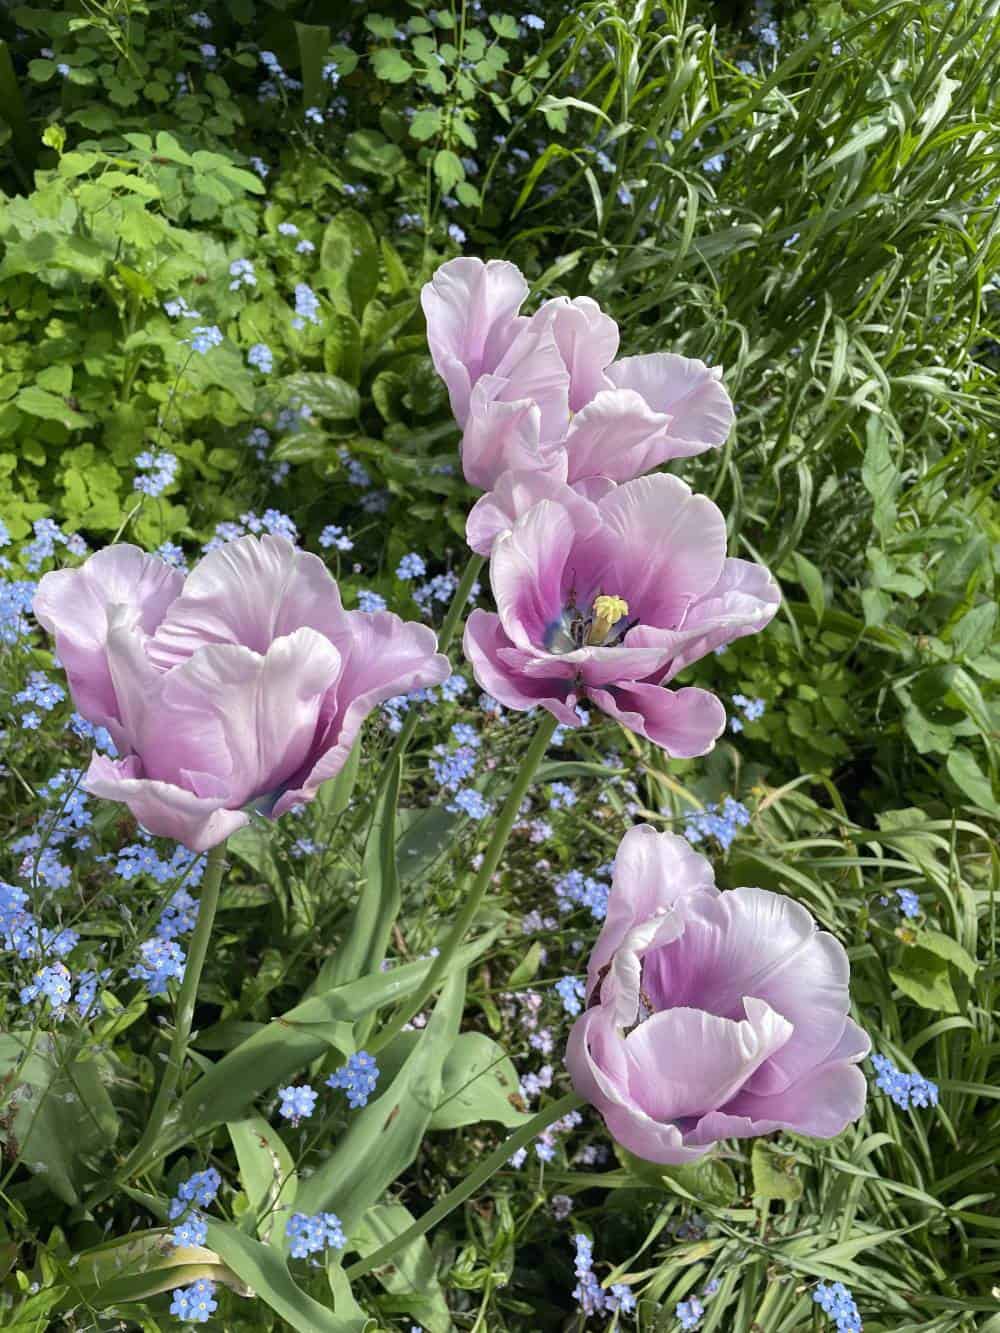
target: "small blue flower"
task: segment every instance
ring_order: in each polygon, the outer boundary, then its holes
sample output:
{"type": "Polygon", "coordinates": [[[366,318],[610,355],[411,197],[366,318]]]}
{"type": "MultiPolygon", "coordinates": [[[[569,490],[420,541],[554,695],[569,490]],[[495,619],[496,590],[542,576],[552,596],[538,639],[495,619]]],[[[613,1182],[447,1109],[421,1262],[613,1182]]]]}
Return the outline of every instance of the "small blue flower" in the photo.
{"type": "Polygon", "coordinates": [[[295,287],[295,307],[296,315],[292,322],[293,329],[301,329],[307,321],[316,325],[320,324],[319,313],[319,301],[316,295],[306,283],[298,283],[295,287]]]}
{"type": "Polygon", "coordinates": [[[175,941],[155,937],[140,944],[141,961],[130,969],[129,977],[145,982],[150,995],[155,997],[165,994],[167,990],[167,982],[171,979],[179,980],[183,977],[186,960],[186,954],[175,941]]]}
{"type": "Polygon", "coordinates": [[[322,1212],[312,1216],[302,1213],[294,1213],[286,1224],[286,1235],[291,1243],[289,1249],[292,1258],[304,1258],[313,1253],[321,1252],[327,1248],[342,1249],[346,1248],[346,1238],[339,1219],[334,1213],[322,1212]]]}
{"type": "Polygon", "coordinates": [[[456,792],[451,803],[446,807],[449,812],[462,813],[476,821],[482,820],[490,813],[492,808],[479,792],[472,788],[463,788],[456,792]]]}
{"type": "Polygon", "coordinates": [[[304,254],[310,254],[315,252],[315,244],[309,239],[303,238],[297,242],[295,249],[297,253],[304,254]]]}
{"type": "Polygon", "coordinates": [[[362,1050],[350,1056],[345,1064],[327,1078],[327,1087],[345,1090],[351,1109],[357,1109],[366,1106],[370,1095],[375,1091],[380,1072],[374,1057],[362,1050]]]}
{"type": "Polygon", "coordinates": [[[937,1106],[939,1098],[939,1087],[932,1081],[917,1073],[910,1074],[899,1070],[888,1057],[874,1053],[870,1060],[877,1073],[876,1086],[882,1091],[901,1109],[910,1109],[911,1105],[921,1108],[937,1106]]]}
{"type": "Polygon", "coordinates": [[[526,27],[533,30],[540,31],[545,28],[545,20],[534,14],[521,15],[521,22],[526,27]]]}
{"type": "Polygon", "coordinates": [[[207,1221],[195,1211],[175,1227],[172,1233],[172,1243],[176,1248],[204,1245],[207,1238],[207,1221]]]}
{"type": "Polygon", "coordinates": [[[284,221],[278,224],[277,229],[280,235],[293,237],[298,235],[299,230],[296,224],[288,221],[284,221]]]}
{"type": "Polygon", "coordinates": [[[231,262],[229,269],[232,280],[228,286],[231,291],[239,290],[242,286],[256,287],[257,281],[252,262],[244,258],[240,258],[231,262]]]}
{"type": "Polygon", "coordinates": [[[550,797],[549,804],[550,809],[561,810],[572,808],[577,803],[577,794],[567,783],[557,781],[549,784],[550,797]]]}
{"type": "Polygon", "coordinates": [[[899,888],[894,891],[899,900],[899,910],[906,919],[914,919],[920,917],[921,911],[919,897],[913,890],[906,888],[899,888]]]}
{"type": "Polygon", "coordinates": [[[462,228],[456,223],[450,223],[447,229],[448,236],[452,241],[458,245],[464,244],[466,240],[466,234],[462,228]]]}
{"type": "Polygon", "coordinates": [[[278,1095],[280,1100],[279,1113],[283,1118],[290,1120],[293,1126],[297,1126],[301,1120],[311,1116],[315,1108],[318,1093],[307,1084],[279,1088],[278,1095]]]}
{"type": "Polygon", "coordinates": [[[220,345],[223,341],[223,334],[217,326],[198,326],[193,329],[191,338],[183,340],[189,343],[193,350],[201,355],[207,354],[211,349],[220,345]]]}
{"type": "Polygon", "coordinates": [[[343,528],[337,525],[327,525],[322,531],[319,537],[319,544],[325,548],[333,547],[338,550],[346,552],[352,550],[354,545],[352,539],[345,535],[343,528]]]}
{"type": "Polygon", "coordinates": [[[207,1323],[211,1315],[219,1306],[214,1298],[215,1284],[207,1279],[199,1279],[189,1287],[174,1289],[170,1312],[185,1321],[195,1323],[207,1323]]]}
{"type": "Polygon", "coordinates": [[[396,570],[396,577],[403,581],[407,581],[418,578],[422,578],[426,572],[426,565],[424,560],[417,552],[412,552],[402,557],[396,570]]]}
{"type": "Polygon", "coordinates": [[[308,122],[316,124],[322,124],[324,120],[323,112],[319,107],[311,106],[305,110],[305,118],[308,122]]]}
{"type": "Polygon", "coordinates": [[[386,600],[379,594],[371,590],[361,589],[358,593],[358,606],[361,611],[369,613],[376,613],[386,610],[386,600]]]}
{"type": "Polygon", "coordinates": [[[259,370],[264,374],[270,374],[273,369],[273,354],[269,346],[263,343],[256,343],[248,350],[247,359],[249,365],[259,370]]]}
{"type": "Polygon", "coordinates": [[[586,995],[585,986],[582,980],[576,977],[566,976],[556,982],[554,988],[559,995],[566,1013],[571,1016],[576,1016],[581,1013],[586,995]]]}
{"type": "Polygon", "coordinates": [[[698,1327],[705,1313],[705,1307],[696,1296],[692,1296],[687,1301],[678,1303],[675,1308],[675,1315],[683,1330],[692,1330],[698,1327]]]}

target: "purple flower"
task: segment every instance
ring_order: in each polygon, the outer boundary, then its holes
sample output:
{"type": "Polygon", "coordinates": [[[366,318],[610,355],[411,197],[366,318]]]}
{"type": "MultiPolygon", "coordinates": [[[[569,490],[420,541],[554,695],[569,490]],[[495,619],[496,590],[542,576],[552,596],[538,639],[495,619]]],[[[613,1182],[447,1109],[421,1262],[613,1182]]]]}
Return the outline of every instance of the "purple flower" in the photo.
{"type": "MultiPolygon", "coordinates": [[[[35,616],[54,637],[77,710],[92,724],[107,727],[122,758],[93,754],[84,785],[91,794],[126,803],[144,828],[202,852],[250,822],[248,807],[275,819],[296,804],[312,800],[321,784],[340,772],[367,714],[384,699],[444,680],[450,669],[430,629],[381,611],[371,615],[343,609],[337,585],[319,557],[297,549],[285,536],[241,536],[206,555],[186,578],[159,558],[122,543],[97,551],[81,566],[44,575],[34,599],[35,616]]],[[[285,516],[268,510],[259,521],[266,528],[279,528],[285,516]]]]}
{"type": "Polygon", "coordinates": [[[571,1029],[566,1059],[576,1090],[599,1110],[615,1140],[649,1161],[678,1164],[701,1158],[719,1138],[750,1138],[782,1128],[821,1138],[833,1137],[863,1113],[866,1082],[857,1065],[871,1049],[868,1037],[849,1017],[849,965],[843,946],[828,933],[819,930],[807,909],[786,896],[758,888],[716,889],[710,864],[679,837],[642,824],[627,832],[618,850],[606,920],[588,965],[588,1007],[571,1029]]]}
{"type": "Polygon", "coordinates": [[[467,622],[463,647],[481,687],[509,707],[523,712],[540,705],[568,727],[582,725],[575,707],[587,699],[616,721],[680,758],[707,754],[726,724],[723,706],[713,694],[694,686],[671,691],[665,683],[719,645],[764,628],[775,614],[781,594],[764,566],[728,557],[725,517],[708,498],[695,495],[678,477],[662,474],[632,480],[604,494],[596,504],[577,496],[573,506],[545,498],[524,513],[494,545],[489,569],[498,612],[474,609],[467,622]]]}

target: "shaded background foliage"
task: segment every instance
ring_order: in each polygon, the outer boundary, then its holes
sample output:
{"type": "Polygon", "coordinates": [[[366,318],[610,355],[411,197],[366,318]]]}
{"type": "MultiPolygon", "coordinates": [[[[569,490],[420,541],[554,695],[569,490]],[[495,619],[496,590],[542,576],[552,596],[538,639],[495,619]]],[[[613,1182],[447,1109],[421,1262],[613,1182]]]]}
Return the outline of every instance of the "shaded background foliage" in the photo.
{"type": "MultiPolygon", "coordinates": [[[[60,10],[15,5],[1,18],[0,107],[5,197],[0,215],[0,516],[17,545],[46,517],[100,545],[127,525],[133,541],[193,549],[249,511],[283,510],[311,546],[331,522],[350,530],[354,554],[336,558],[348,603],[373,590],[404,614],[418,614],[398,560],[416,550],[438,574],[461,568],[469,491],[455,467],[456,430],[427,355],[418,290],[440,261],[460,250],[519,262],[539,296],[591,294],[618,320],[628,354],[668,347],[724,365],[738,426],[722,452],[685,462],[681,473],[728,514],[732,550],[774,566],[787,598],[774,626],[690,671],[692,681],[766,701],[767,710],[703,761],[680,765],[596,727],[558,752],[547,780],[577,782],[578,804],[552,815],[551,874],[577,865],[580,827],[592,837],[588,871],[605,862],[634,813],[679,827],[698,805],[736,795],[753,810],[752,826],[718,859],[721,884],[760,883],[798,896],[850,945],[859,1007],[881,1050],[939,1080],[943,1109],[922,1120],[876,1098],[868,1123],[831,1149],[785,1140],[778,1167],[796,1184],[778,1189],[758,1151],[735,1160],[728,1180],[648,1185],[629,1164],[591,1173],[562,1160],[544,1175],[596,1227],[607,1259],[646,1275],[639,1327],[673,1329],[675,1304],[719,1276],[704,1328],[788,1330],[819,1324],[806,1283],[820,1276],[849,1282],[872,1330],[1000,1328],[991,1287],[998,1222],[994,893],[997,802],[997,274],[999,270],[996,4],[834,3],[763,10],[671,4],[535,6],[542,28],[482,7],[226,4],[202,30],[183,6],[109,2],[60,10]],[[137,458],[152,448],[180,460],[174,479],[137,506],[137,458]],[[203,356],[163,305],[182,297],[223,335],[203,356]],[[627,774],[600,804],[589,787],[612,746],[627,774]],[[920,924],[902,922],[881,902],[903,887],[921,894],[920,924]],[[296,283],[316,293],[321,322],[296,329],[296,283]],[[230,264],[249,259],[256,282],[233,289],[230,264]],[[257,342],[274,352],[268,375],[246,363],[257,342]],[[685,1239],[693,1191],[707,1229],[685,1239]]],[[[244,839],[228,930],[224,913],[202,1049],[214,1059],[243,1028],[292,1009],[344,935],[365,864],[357,835],[315,865],[296,859],[287,830],[273,849],[244,839]]],[[[573,1328],[566,1236],[515,1174],[419,1258],[422,1274],[439,1272],[460,1327],[573,1328]]],[[[402,866],[414,865],[400,927],[415,956],[432,945],[462,891],[455,861],[477,850],[478,828],[445,812],[421,762],[471,706],[465,699],[430,717],[401,800],[402,866]]],[[[581,907],[528,949],[501,927],[448,1021],[528,1055],[515,1013],[494,997],[566,970],[593,923],[581,907]]],[[[97,1229],[15,1174],[11,1264],[64,1263],[97,1229]]],[[[132,1022],[108,1015],[119,1110],[131,1138],[155,1060],[156,1036],[144,1002],[123,996],[132,1022]]],[[[417,1211],[479,1155],[491,1129],[429,1136],[397,1186],[396,1205],[417,1211]]],[[[66,758],[56,735],[21,733],[9,703],[11,768],[37,786],[66,758]]],[[[525,833],[504,874],[502,903],[511,918],[538,908],[537,853],[525,833]]],[[[491,797],[524,732],[489,722],[491,797]]],[[[2,812],[13,836],[38,812],[8,773],[2,812]]],[[[118,913],[115,892],[92,875],[83,894],[94,919],[118,913]]],[[[438,1318],[389,1295],[377,1307],[388,1328],[401,1309],[433,1329],[438,1318]]],[[[120,1199],[112,1216],[124,1235],[136,1205],[120,1199]]],[[[24,684],[24,663],[10,662],[9,700],[24,684]]],[[[354,800],[364,808],[372,779],[365,765],[354,800]]],[[[147,927],[160,899],[145,886],[147,927]]],[[[392,739],[374,727],[372,757],[392,739]]]]}

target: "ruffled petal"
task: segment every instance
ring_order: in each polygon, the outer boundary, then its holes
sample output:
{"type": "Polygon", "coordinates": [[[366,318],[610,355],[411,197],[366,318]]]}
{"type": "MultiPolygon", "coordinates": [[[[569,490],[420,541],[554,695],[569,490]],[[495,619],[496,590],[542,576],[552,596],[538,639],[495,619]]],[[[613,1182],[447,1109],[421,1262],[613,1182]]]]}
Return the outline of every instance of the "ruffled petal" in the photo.
{"type": "Polygon", "coordinates": [[[572,509],[552,500],[541,500],[520,518],[512,530],[496,541],[490,565],[491,582],[499,616],[507,635],[516,646],[528,651],[543,649],[549,628],[560,622],[564,606],[568,564],[578,542],[577,520],[582,521],[582,536],[598,526],[598,516],[587,501],[580,499],[572,509]]]}
{"type": "Polygon", "coordinates": [[[150,833],[172,839],[197,852],[208,850],[248,823],[250,817],[241,810],[228,808],[224,793],[205,798],[168,782],[149,780],[144,777],[141,760],[134,756],[116,761],[95,752],[83,782],[84,789],[93,795],[126,804],[140,824],[150,833]]]}
{"type": "Polygon", "coordinates": [[[165,669],[175,665],[205,646],[217,644],[241,645],[263,655],[273,641],[304,627],[312,628],[336,644],[347,634],[347,624],[336,583],[319,557],[299,549],[283,537],[267,535],[262,538],[246,536],[220,546],[199,561],[147,647],[151,661],[165,669]]]}
{"type": "Polygon", "coordinates": [[[307,763],[287,780],[287,788],[273,809],[276,817],[298,802],[311,800],[322,783],[335,776],[344,766],[366,717],[378,704],[389,698],[441,684],[452,673],[448,657],[437,652],[437,637],[429,627],[403,620],[389,612],[368,613],[354,611],[346,613],[351,639],[340,641],[344,659],[334,698],[329,696],[324,713],[324,725],[307,763]]]}
{"type": "Polygon", "coordinates": [[[561,356],[570,376],[569,407],[572,412],[578,412],[598,393],[609,385],[603,371],[614,360],[619,344],[619,331],[615,321],[602,312],[597,302],[588,297],[568,298],[560,297],[544,302],[532,319],[532,323],[549,322],[561,356]]]}
{"type": "Polygon", "coordinates": [[[528,284],[514,264],[496,259],[485,263],[474,257],[460,257],[442,264],[421,291],[421,302],[427,322],[428,345],[435,367],[448,387],[453,413],[462,427],[468,418],[470,393],[479,378],[495,369],[525,320],[517,314],[528,293],[528,284]]]}
{"type": "Polygon", "coordinates": [[[684,639],[673,658],[668,679],[710,652],[746,635],[759,632],[767,626],[776,614],[781,599],[780,588],[765,566],[737,559],[726,559],[718,583],[703,597],[691,605],[683,622],[684,639]]]}
{"type": "Polygon", "coordinates": [[[655,1119],[667,1122],[704,1114],[727,1104],[761,1066],[779,1052],[792,1034],[792,1025],[763,1001],[748,998],[744,1005],[745,1017],[734,1020],[693,1008],[674,1008],[656,1013],[633,1029],[624,1042],[629,1058],[629,1089],[632,1099],[655,1119]]]}
{"type": "Polygon", "coordinates": [[[560,723],[575,728],[583,725],[575,711],[576,695],[568,679],[532,677],[506,663],[500,652],[513,646],[504,631],[498,615],[477,608],[470,615],[466,625],[463,647],[479,686],[504,705],[518,711],[526,711],[539,705],[554,715],[560,723]]]}
{"type": "Polygon", "coordinates": [[[670,418],[652,410],[639,394],[625,389],[600,391],[573,419],[563,444],[569,458],[569,480],[574,483],[593,475],[605,475],[618,482],[627,482],[678,456],[669,432],[670,418]]]}
{"type": "Polygon", "coordinates": [[[672,353],[656,353],[620,359],[607,369],[607,378],[617,387],[633,390],[642,396],[653,411],[670,416],[669,434],[672,452],[667,456],[676,458],[694,455],[723,444],[728,437],[734,420],[733,404],[721,379],[721,368],[707,366],[704,362],[672,353]]]}
{"type": "Polygon", "coordinates": [[[44,575],[34,596],[33,611],[40,623],[54,636],[57,652],[67,675],[74,702],[79,712],[94,724],[107,726],[119,721],[119,712],[107,660],[108,608],[117,604],[134,610],[136,623],[144,634],[152,634],[182,590],[184,576],[156,556],[146,554],[136,546],[121,543],[97,551],[78,569],[53,571],[44,575]]]}
{"type": "Polygon", "coordinates": [[[629,619],[638,618],[643,625],[672,629],[681,627],[690,608],[716,586],[723,571],[727,541],[724,517],[708,498],[695,494],[678,478],[660,473],[630,481],[611,492],[598,504],[604,526],[594,541],[593,562],[602,569],[602,592],[624,598],[629,603],[629,619]]]}
{"type": "Polygon", "coordinates": [[[747,1138],[785,1129],[820,1139],[833,1138],[863,1114],[867,1096],[867,1083],[864,1075],[854,1063],[841,1062],[823,1064],[777,1095],[761,1097],[742,1091],[722,1109],[703,1118],[685,1137],[685,1142],[695,1145],[707,1144],[724,1137],[747,1138]]]}
{"type": "Polygon", "coordinates": [[[588,686],[586,692],[596,706],[627,728],[657,744],[674,758],[692,758],[708,753],[724,730],[726,717],[722,704],[712,693],[696,687],[685,687],[675,691],[648,683],[630,683],[605,689],[588,686]]]}
{"type": "Polygon", "coordinates": [[[592,989],[601,970],[636,925],[670,912],[678,901],[691,893],[702,892],[716,894],[712,864],[679,836],[644,823],[628,830],[618,846],[605,919],[592,953],[588,968],[588,995],[592,989]]]}
{"type": "MultiPolygon", "coordinates": [[[[496,538],[511,529],[519,518],[542,499],[552,499],[569,508],[581,499],[573,489],[566,484],[567,458],[561,449],[547,454],[537,467],[507,471],[498,479],[493,489],[478,500],[468,515],[466,533],[468,544],[478,555],[489,556],[496,538]]],[[[592,521],[600,522],[595,512],[592,521]]]]}

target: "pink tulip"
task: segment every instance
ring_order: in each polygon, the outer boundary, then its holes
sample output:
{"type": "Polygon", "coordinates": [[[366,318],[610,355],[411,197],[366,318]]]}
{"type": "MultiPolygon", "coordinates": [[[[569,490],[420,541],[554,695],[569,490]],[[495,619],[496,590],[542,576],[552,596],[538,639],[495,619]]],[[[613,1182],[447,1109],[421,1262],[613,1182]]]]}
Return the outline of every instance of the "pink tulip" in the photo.
{"type": "Polygon", "coordinates": [[[590,297],[546,300],[531,318],[518,314],[529,290],[521,272],[509,262],[459,258],[443,264],[421,293],[432,359],[449,390],[453,412],[463,429],[462,464],[468,482],[490,492],[506,471],[534,471],[564,453],[565,482],[574,486],[591,477],[625,482],[674,458],[690,456],[723,444],[731,428],[734,413],[718,368],[673,353],[658,353],[617,360],[618,328],[590,297]]]}
{"type": "Polygon", "coordinates": [[[566,725],[579,726],[575,705],[586,698],[627,727],[681,758],[707,753],[725,725],[725,712],[714,694],[699,688],[666,689],[663,684],[709,651],[764,627],[774,615],[781,595],[765,567],[726,556],[726,523],[716,506],[675,477],[661,474],[633,480],[590,501],[580,494],[539,500],[495,541],[490,569],[497,614],[475,609],[468,620],[464,648],[480,685],[507,707],[524,711],[540,704],[566,725]]]}
{"type": "Polygon", "coordinates": [[[643,824],[628,831],[618,849],[607,917],[588,967],[588,1007],[571,1030],[566,1058],[575,1089],[598,1109],[615,1141],[642,1158],[664,1164],[681,1164],[702,1157],[718,1139],[755,1137],[781,1128],[820,1138],[832,1138],[863,1113],[867,1083],[857,1066],[871,1048],[867,1035],[849,1018],[849,963],[842,944],[818,927],[808,911],[790,897],[758,888],[716,889],[710,865],[681,838],[643,824]]]}
{"type": "Polygon", "coordinates": [[[125,803],[143,826],[200,852],[249,822],[248,806],[273,818],[314,797],[320,785],[342,769],[366,715],[384,699],[443,681],[451,670],[430,629],[387,614],[343,610],[337,585],[321,561],[282,538],[246,536],[219,548],[204,558],[186,579],[158,558],[124,543],[95,552],[79,569],[50,572],[41,581],[33,603],[36,617],[53,635],[78,710],[92,723],[107,726],[122,756],[118,761],[94,754],[84,784],[91,793],[125,803]]]}

